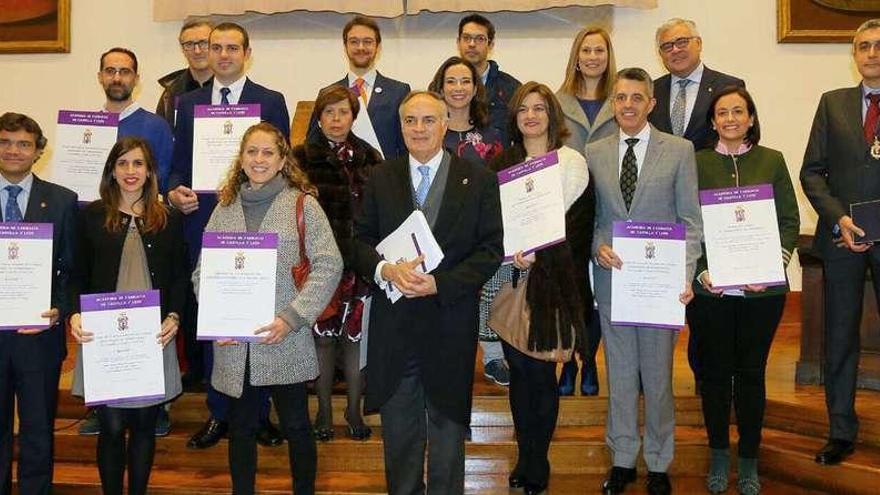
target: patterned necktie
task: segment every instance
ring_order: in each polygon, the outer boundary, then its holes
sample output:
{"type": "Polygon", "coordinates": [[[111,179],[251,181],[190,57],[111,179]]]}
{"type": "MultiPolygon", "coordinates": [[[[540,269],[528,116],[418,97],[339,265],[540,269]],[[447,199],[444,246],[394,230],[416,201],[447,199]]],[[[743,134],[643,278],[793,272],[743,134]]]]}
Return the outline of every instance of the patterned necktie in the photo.
{"type": "Polygon", "coordinates": [[[686,87],[692,82],[688,79],[682,79],[677,82],[679,87],[671,112],[671,122],[674,135],[681,136],[684,134],[685,128],[686,101],[686,87]]]}
{"type": "Polygon", "coordinates": [[[416,190],[416,202],[419,208],[422,208],[427,198],[431,183],[430,178],[430,168],[426,165],[422,165],[417,168],[421,175],[421,179],[416,190]]]}
{"type": "Polygon", "coordinates": [[[228,87],[224,87],[220,89],[221,99],[221,104],[224,105],[229,105],[230,103],[228,99],[228,95],[232,92],[231,91],[228,87]]]}
{"type": "Polygon", "coordinates": [[[23,216],[18,203],[17,198],[23,187],[16,185],[7,185],[4,189],[7,191],[8,195],[6,206],[6,213],[4,221],[7,222],[23,222],[23,216]]]}
{"type": "Polygon", "coordinates": [[[363,105],[367,105],[367,94],[365,88],[365,80],[362,78],[357,78],[354,83],[352,87],[353,91],[361,98],[363,105]]]}
{"type": "Polygon", "coordinates": [[[870,94],[865,97],[869,100],[868,107],[864,123],[864,133],[867,144],[872,145],[878,133],[878,123],[880,123],[880,94],[870,94]]]}
{"type": "Polygon", "coordinates": [[[627,211],[629,211],[636,187],[638,176],[637,160],[634,151],[635,144],[639,142],[639,138],[628,138],[625,141],[628,146],[623,158],[620,177],[620,187],[627,211]]]}
{"type": "Polygon", "coordinates": [[[354,150],[351,144],[346,141],[344,142],[335,142],[331,143],[331,149],[335,154],[337,158],[341,163],[345,163],[349,162],[353,158],[354,150]]]}

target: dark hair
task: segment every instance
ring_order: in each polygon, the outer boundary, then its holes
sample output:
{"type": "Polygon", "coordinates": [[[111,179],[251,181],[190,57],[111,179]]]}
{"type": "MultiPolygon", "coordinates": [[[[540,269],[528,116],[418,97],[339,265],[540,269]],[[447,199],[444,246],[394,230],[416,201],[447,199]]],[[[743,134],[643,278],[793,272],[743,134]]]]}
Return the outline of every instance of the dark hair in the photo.
{"type": "Polygon", "coordinates": [[[374,31],[377,45],[381,43],[381,33],[378,24],[371,18],[359,15],[354,17],[344,26],[342,34],[344,42],[347,42],[347,37],[350,30],[356,26],[364,26],[374,31]]]}
{"type": "Polygon", "coordinates": [[[194,19],[196,20],[190,20],[185,22],[180,29],[178,39],[187,30],[199,27],[207,27],[213,30],[215,25],[211,22],[206,20],[194,19]]]}
{"type": "Polygon", "coordinates": [[[565,139],[571,134],[564,123],[564,115],[553,91],[544,84],[533,81],[529,81],[518,88],[514,93],[509,103],[508,130],[512,142],[519,146],[523,146],[523,136],[517,125],[517,117],[520,107],[527,96],[532,93],[536,93],[543,98],[546,103],[549,123],[548,128],[548,151],[555,150],[563,146],[565,139]]]}
{"type": "Polygon", "coordinates": [[[99,71],[104,69],[104,63],[106,56],[112,53],[121,53],[128,56],[132,60],[134,72],[137,73],[138,71],[138,61],[135,53],[128,49],[120,47],[115,47],[108,50],[102,54],[100,58],[99,71]]]}
{"type": "Polygon", "coordinates": [[[332,85],[320,91],[315,101],[314,108],[314,113],[319,119],[324,110],[328,105],[335,104],[342,101],[348,101],[351,108],[353,119],[356,119],[360,109],[359,99],[348,87],[337,85],[332,85]]]}
{"type": "Polygon", "coordinates": [[[760,138],[760,128],[758,116],[754,101],[749,92],[743,87],[733,85],[729,85],[716,92],[711,101],[707,112],[706,119],[707,124],[710,130],[710,137],[713,143],[717,144],[720,138],[713,124],[713,120],[717,103],[723,97],[732,94],[736,94],[740,96],[745,100],[748,113],[753,120],[753,125],[748,128],[744,140],[753,146],[758,145],[760,138]]]}
{"type": "Polygon", "coordinates": [[[0,116],[0,130],[10,132],[24,131],[34,136],[35,145],[37,150],[43,150],[47,144],[47,139],[44,135],[42,129],[36,121],[27,115],[11,112],[7,112],[0,116]]]}
{"type": "Polygon", "coordinates": [[[158,185],[158,168],[149,144],[142,138],[130,136],[121,138],[112,148],[106,160],[99,186],[99,194],[104,204],[105,216],[104,228],[110,232],[118,232],[122,227],[122,217],[119,210],[121,199],[120,189],[114,175],[117,160],[128,152],[138,149],[142,151],[147,170],[147,178],[141,193],[141,197],[136,201],[142,203],[143,211],[143,228],[145,232],[157,232],[163,230],[167,222],[167,209],[159,198],[158,185]]]}
{"type": "Polygon", "coordinates": [[[469,112],[471,123],[479,129],[485,128],[488,124],[489,119],[486,92],[482,79],[476,68],[470,61],[458,56],[454,56],[447,59],[438,69],[428,87],[429,90],[442,95],[446,71],[451,67],[457,65],[464,65],[469,69],[476,91],[469,105],[469,112]]]}
{"type": "MultiPolygon", "coordinates": [[[[249,37],[248,33],[245,28],[240,25],[236,23],[229,22],[225,22],[217,25],[213,28],[211,33],[218,31],[236,31],[240,33],[243,39],[242,44],[242,48],[246,51],[249,47],[249,37]]],[[[209,37],[210,40],[210,34],[209,37]]]]}
{"type": "Polygon", "coordinates": [[[625,68],[617,72],[617,80],[625,80],[636,81],[645,83],[647,90],[647,94],[649,97],[653,97],[653,82],[649,74],[644,69],[637,67],[631,67],[629,68],[625,68]]]}
{"type": "Polygon", "coordinates": [[[494,26],[491,21],[482,15],[478,14],[470,14],[461,19],[458,26],[458,37],[461,37],[465,25],[469,23],[474,23],[484,27],[487,29],[488,42],[491,43],[494,41],[496,31],[494,26]]]}

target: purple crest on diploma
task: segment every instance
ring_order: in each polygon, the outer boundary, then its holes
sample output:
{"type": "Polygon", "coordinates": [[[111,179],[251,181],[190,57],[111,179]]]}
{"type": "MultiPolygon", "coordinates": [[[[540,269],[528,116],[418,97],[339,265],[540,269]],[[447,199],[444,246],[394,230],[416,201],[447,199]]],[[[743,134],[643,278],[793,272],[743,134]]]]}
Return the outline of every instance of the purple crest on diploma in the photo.
{"type": "Polygon", "coordinates": [[[226,120],[223,125],[223,134],[226,135],[231,135],[233,132],[233,124],[230,120],[226,120]]]}
{"type": "Polygon", "coordinates": [[[656,246],[653,242],[649,241],[645,243],[645,259],[650,260],[656,258],[656,246]]]}
{"type": "Polygon", "coordinates": [[[746,211],[744,207],[740,205],[737,205],[734,212],[735,217],[735,221],[738,223],[743,223],[746,219],[746,211]]]}
{"type": "Polygon", "coordinates": [[[239,251],[236,255],[234,261],[234,270],[240,270],[244,269],[245,265],[246,258],[243,252],[239,251]]]}
{"type": "Polygon", "coordinates": [[[87,145],[91,143],[92,133],[91,129],[87,128],[86,128],[83,133],[82,144],[87,145]]]}
{"type": "Polygon", "coordinates": [[[117,317],[117,329],[119,332],[123,332],[129,329],[129,317],[125,312],[121,312],[117,317]]]}
{"type": "Polygon", "coordinates": [[[13,261],[18,259],[20,252],[20,248],[19,244],[13,241],[9,243],[7,252],[8,256],[8,260],[13,261]]]}
{"type": "Polygon", "coordinates": [[[525,184],[525,189],[527,193],[531,193],[534,189],[534,181],[532,177],[530,177],[526,179],[525,184]]]}

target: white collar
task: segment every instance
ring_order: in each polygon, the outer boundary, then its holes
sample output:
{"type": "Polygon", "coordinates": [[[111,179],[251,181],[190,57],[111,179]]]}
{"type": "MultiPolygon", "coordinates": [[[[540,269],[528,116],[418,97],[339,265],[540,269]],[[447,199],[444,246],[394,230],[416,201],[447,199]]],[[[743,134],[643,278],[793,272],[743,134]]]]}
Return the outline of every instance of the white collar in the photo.
{"type": "Polygon", "coordinates": [[[432,173],[436,171],[439,167],[443,157],[443,148],[441,148],[435,155],[426,162],[422,163],[413,156],[414,155],[409,154],[409,163],[411,170],[417,170],[417,167],[424,165],[426,165],[431,169],[432,173]]]}
{"type": "Polygon", "coordinates": [[[377,71],[375,68],[371,68],[369,71],[362,76],[358,76],[349,70],[348,77],[348,85],[349,87],[353,86],[356,79],[361,78],[364,80],[367,88],[375,88],[375,81],[377,77],[377,71]]]}
{"type": "Polygon", "coordinates": [[[684,78],[671,74],[671,87],[675,87],[680,80],[687,79],[693,84],[699,86],[701,81],[704,70],[704,66],[701,61],[696,68],[688,75],[684,78]]]}
{"type": "Polygon", "coordinates": [[[636,135],[632,136],[629,135],[621,129],[619,131],[619,143],[625,145],[625,140],[631,138],[636,138],[640,140],[637,145],[649,142],[651,130],[651,125],[646,122],[644,126],[636,135]]]}
{"type": "Polygon", "coordinates": [[[34,179],[34,176],[32,172],[29,172],[21,181],[16,184],[14,184],[7,179],[0,173],[0,190],[3,190],[6,186],[11,185],[16,185],[22,188],[23,192],[30,194],[34,179]]]}
{"type": "MultiPolygon", "coordinates": [[[[128,117],[141,108],[141,106],[134,100],[131,104],[119,112],[119,121],[123,120],[128,117]]],[[[103,112],[110,112],[105,106],[100,110],[103,112]]]]}
{"type": "Polygon", "coordinates": [[[243,75],[242,77],[232,83],[228,85],[224,85],[218,81],[215,77],[214,83],[218,89],[225,87],[230,89],[230,92],[237,94],[240,94],[247,79],[247,75],[243,75]]]}

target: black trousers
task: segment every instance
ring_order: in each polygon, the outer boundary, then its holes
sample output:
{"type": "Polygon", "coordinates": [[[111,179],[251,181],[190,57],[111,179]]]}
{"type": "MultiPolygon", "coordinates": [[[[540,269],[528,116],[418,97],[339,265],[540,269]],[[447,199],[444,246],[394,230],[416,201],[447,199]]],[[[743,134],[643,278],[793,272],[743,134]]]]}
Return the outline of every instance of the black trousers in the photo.
{"type": "Polygon", "coordinates": [[[19,430],[18,441],[19,451],[17,469],[19,493],[30,495],[48,495],[52,489],[53,465],[53,434],[62,354],[57,348],[60,341],[58,337],[59,327],[36,335],[19,335],[14,332],[0,332],[0,353],[0,495],[11,494],[12,476],[14,403],[18,401],[19,430]]]}
{"type": "Polygon", "coordinates": [[[104,495],[123,495],[124,472],[128,466],[128,495],[146,495],[155,452],[155,428],[160,405],[141,408],[127,409],[102,406],[96,409],[100,424],[100,430],[97,443],[97,462],[104,495]],[[126,442],[126,431],[129,437],[126,442]]]}
{"type": "Polygon", "coordinates": [[[254,495],[257,460],[257,448],[256,437],[260,422],[260,411],[263,401],[261,392],[268,389],[276,406],[280,422],[280,427],[288,442],[289,461],[292,478],[293,493],[297,495],[314,494],[317,465],[317,450],[309,418],[306,385],[302,383],[262,387],[254,386],[249,383],[249,374],[246,370],[242,394],[239,398],[230,398],[229,419],[229,445],[228,456],[233,485],[233,490],[236,495],[254,495]]]}
{"type": "Polygon", "coordinates": [[[464,493],[464,443],[466,426],[458,423],[443,415],[426,397],[417,367],[411,367],[392,396],[380,409],[383,431],[383,443],[387,486],[389,495],[414,495],[418,494],[457,495],[464,493]],[[428,459],[427,492],[424,479],[425,451],[427,446],[428,459]]]}
{"type": "Polygon", "coordinates": [[[849,441],[856,441],[859,423],[855,410],[855,399],[860,351],[860,329],[866,273],[870,267],[875,295],[880,302],[880,249],[873,247],[864,253],[850,253],[843,259],[824,260],[825,335],[824,381],[827,407],[830,425],[830,438],[849,441]]]}
{"type": "Polygon", "coordinates": [[[700,359],[702,366],[702,401],[703,413],[711,449],[729,449],[729,425],[731,401],[735,408],[739,435],[738,456],[745,458],[757,458],[766,400],[765,379],[765,370],[770,348],[784,309],[785,294],[772,296],[749,298],[732,296],[714,297],[699,295],[697,303],[711,318],[705,318],[698,328],[700,359]]]}
{"type": "Polygon", "coordinates": [[[510,369],[509,399],[515,428],[518,448],[518,459],[515,471],[531,483],[544,484],[548,481],[550,472],[548,453],[558,416],[559,400],[556,372],[557,363],[539,360],[526,355],[502,341],[504,353],[510,369]]]}

